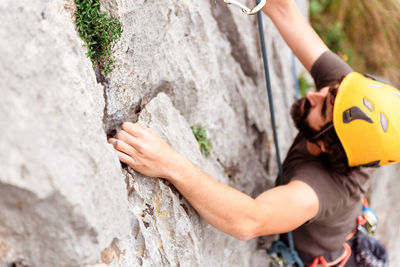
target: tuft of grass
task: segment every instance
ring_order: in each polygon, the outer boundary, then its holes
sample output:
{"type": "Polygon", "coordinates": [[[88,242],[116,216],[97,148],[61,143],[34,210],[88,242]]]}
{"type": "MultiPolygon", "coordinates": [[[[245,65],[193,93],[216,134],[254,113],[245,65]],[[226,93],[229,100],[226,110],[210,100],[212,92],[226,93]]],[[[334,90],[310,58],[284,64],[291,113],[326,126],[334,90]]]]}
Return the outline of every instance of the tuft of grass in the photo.
{"type": "Polygon", "coordinates": [[[112,57],[112,50],[117,41],[119,40],[122,34],[122,25],[116,17],[110,17],[106,12],[101,12],[99,0],[76,0],[77,7],[76,16],[76,26],[81,38],[83,39],[87,48],[87,55],[91,60],[94,65],[98,65],[100,69],[104,71],[105,77],[112,71],[115,60],[112,57]]]}
{"type": "Polygon", "coordinates": [[[396,0],[370,0],[366,1],[354,0],[310,0],[310,13],[311,21],[313,25],[322,38],[332,50],[340,55],[343,59],[347,60],[352,67],[359,72],[372,73],[392,82],[396,86],[400,86],[400,1],[396,0]]]}
{"type": "Polygon", "coordinates": [[[190,127],[200,147],[200,150],[203,155],[207,158],[210,154],[210,150],[211,151],[213,147],[210,140],[207,137],[207,135],[205,127],[201,125],[194,125],[190,127]]]}

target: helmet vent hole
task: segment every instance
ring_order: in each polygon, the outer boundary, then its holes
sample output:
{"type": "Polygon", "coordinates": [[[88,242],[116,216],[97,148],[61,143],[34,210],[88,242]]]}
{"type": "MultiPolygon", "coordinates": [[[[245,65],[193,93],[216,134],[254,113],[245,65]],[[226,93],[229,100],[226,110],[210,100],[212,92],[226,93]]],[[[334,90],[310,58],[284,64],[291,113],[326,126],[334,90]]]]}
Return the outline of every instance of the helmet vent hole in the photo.
{"type": "Polygon", "coordinates": [[[363,102],[364,106],[368,108],[372,113],[373,111],[373,107],[372,103],[367,100],[364,98],[363,97],[363,102]]]}
{"type": "Polygon", "coordinates": [[[399,97],[400,97],[400,93],[398,92],[392,92],[393,94],[399,97]]]}
{"type": "Polygon", "coordinates": [[[383,113],[380,113],[380,120],[383,131],[386,132],[387,130],[388,125],[388,121],[386,117],[385,117],[383,113]]]}
{"type": "Polygon", "coordinates": [[[355,120],[362,120],[366,121],[370,123],[373,123],[372,119],[362,110],[361,111],[360,107],[355,106],[348,109],[343,112],[343,122],[345,123],[349,123],[355,120]]]}
{"type": "Polygon", "coordinates": [[[370,87],[379,88],[379,89],[384,88],[384,86],[379,84],[376,84],[372,83],[371,85],[370,83],[370,87]]]}

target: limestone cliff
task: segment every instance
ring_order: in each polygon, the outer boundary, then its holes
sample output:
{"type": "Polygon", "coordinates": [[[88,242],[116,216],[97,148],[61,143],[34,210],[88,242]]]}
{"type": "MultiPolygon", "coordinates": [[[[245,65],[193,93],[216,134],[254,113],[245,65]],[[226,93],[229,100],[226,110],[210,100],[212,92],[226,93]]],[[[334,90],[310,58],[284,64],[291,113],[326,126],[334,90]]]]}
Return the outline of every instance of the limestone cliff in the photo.
{"type": "MultiPolygon", "coordinates": [[[[255,17],[245,16],[238,10],[213,1],[139,1],[118,0],[102,1],[104,10],[119,17],[125,31],[114,52],[115,70],[106,78],[94,70],[73,22],[74,2],[70,0],[59,1],[49,0],[27,1],[4,0],[0,4],[0,91],[0,149],[0,266],[13,263],[22,266],[266,266],[270,260],[255,240],[242,242],[222,233],[205,223],[178,192],[164,180],[146,178],[121,165],[107,139],[125,121],[139,121],[153,128],[176,149],[217,180],[230,185],[254,197],[271,186],[277,172],[267,102],[255,17]],[[214,147],[209,158],[202,157],[190,128],[194,124],[205,125],[214,147]]],[[[276,109],[281,150],[285,154],[295,134],[288,110],[294,98],[291,53],[270,21],[264,17],[276,109]]],[[[387,230],[388,235],[382,235],[391,249],[399,245],[393,241],[393,232],[387,230]]],[[[306,14],[307,0],[297,1],[306,14]]]]}

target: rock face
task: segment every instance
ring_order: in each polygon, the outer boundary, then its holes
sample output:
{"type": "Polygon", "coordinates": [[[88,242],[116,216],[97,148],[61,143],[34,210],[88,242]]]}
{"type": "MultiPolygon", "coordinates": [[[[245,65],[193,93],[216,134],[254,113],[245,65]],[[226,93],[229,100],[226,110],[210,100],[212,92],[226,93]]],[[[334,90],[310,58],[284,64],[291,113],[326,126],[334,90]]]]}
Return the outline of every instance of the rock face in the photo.
{"type": "MultiPolygon", "coordinates": [[[[13,263],[22,266],[267,266],[270,260],[255,240],[242,242],[220,232],[203,221],[173,186],[163,180],[147,178],[120,164],[106,138],[125,121],[139,121],[153,128],[177,150],[217,180],[230,185],[254,197],[271,186],[277,172],[257,31],[254,17],[245,16],[238,10],[213,1],[136,1],[118,0],[102,1],[104,9],[120,18],[125,31],[115,50],[116,66],[109,78],[97,77],[73,23],[73,0],[4,1],[0,3],[1,26],[0,31],[0,127],[0,266],[13,263]],[[201,155],[190,128],[194,124],[205,125],[214,147],[210,157],[206,159],[201,155]]],[[[291,53],[270,21],[264,16],[266,34],[282,155],[286,153],[295,134],[288,111],[294,98],[291,53]]],[[[382,234],[390,249],[399,247],[392,237],[382,234]]],[[[307,11],[307,1],[297,1],[303,11],[307,11]]]]}
{"type": "Polygon", "coordinates": [[[3,1],[0,9],[3,25],[0,34],[2,41],[0,46],[1,62],[1,77],[0,122],[1,126],[0,205],[0,259],[5,262],[26,261],[29,266],[75,266],[99,261],[100,253],[116,237],[127,239],[131,234],[132,217],[129,211],[124,178],[112,148],[107,145],[102,123],[104,102],[102,87],[97,84],[91,65],[86,56],[71,20],[61,3],[42,1],[33,4],[29,1],[3,1]]]}
{"type": "Polygon", "coordinates": [[[371,187],[371,192],[370,201],[371,207],[376,213],[378,217],[377,237],[387,249],[389,254],[389,260],[390,266],[399,266],[400,262],[400,254],[397,252],[400,251],[400,229],[399,227],[400,215],[398,211],[400,200],[400,195],[398,191],[400,187],[400,177],[399,166],[398,165],[391,165],[382,167],[377,170],[371,187]]]}

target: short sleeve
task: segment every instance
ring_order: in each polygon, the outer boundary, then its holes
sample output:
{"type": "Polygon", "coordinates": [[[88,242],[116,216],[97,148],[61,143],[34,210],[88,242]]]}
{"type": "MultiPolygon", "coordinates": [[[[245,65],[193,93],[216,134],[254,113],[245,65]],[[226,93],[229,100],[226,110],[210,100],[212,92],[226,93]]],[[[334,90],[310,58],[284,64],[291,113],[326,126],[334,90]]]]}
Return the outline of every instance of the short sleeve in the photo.
{"type": "Polygon", "coordinates": [[[344,76],[348,74],[353,71],[352,68],[337,55],[330,50],[325,52],[316,60],[311,69],[311,74],[314,80],[317,90],[319,90],[324,87],[335,81],[340,80],[344,76]]]}
{"type": "Polygon", "coordinates": [[[309,166],[304,166],[295,171],[293,178],[291,180],[296,180],[304,182],[312,188],[316,194],[318,198],[319,202],[319,209],[318,214],[310,221],[317,221],[324,218],[333,211],[338,203],[338,195],[341,195],[337,184],[335,183],[327,172],[319,167],[318,164],[313,164],[309,166]]]}

